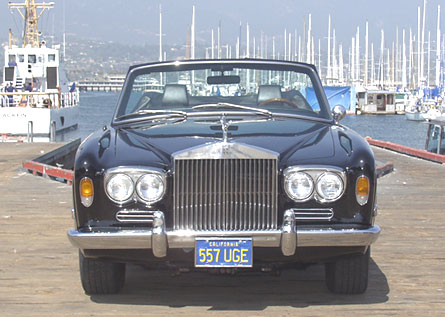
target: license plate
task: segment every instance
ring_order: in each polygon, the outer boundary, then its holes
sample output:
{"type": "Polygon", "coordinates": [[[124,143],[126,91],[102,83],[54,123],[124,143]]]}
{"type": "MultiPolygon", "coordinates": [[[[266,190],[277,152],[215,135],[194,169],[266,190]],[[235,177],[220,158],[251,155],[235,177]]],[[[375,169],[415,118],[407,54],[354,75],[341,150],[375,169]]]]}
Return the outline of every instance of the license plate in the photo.
{"type": "Polygon", "coordinates": [[[196,238],[195,251],[195,267],[252,267],[252,238],[196,238]]]}

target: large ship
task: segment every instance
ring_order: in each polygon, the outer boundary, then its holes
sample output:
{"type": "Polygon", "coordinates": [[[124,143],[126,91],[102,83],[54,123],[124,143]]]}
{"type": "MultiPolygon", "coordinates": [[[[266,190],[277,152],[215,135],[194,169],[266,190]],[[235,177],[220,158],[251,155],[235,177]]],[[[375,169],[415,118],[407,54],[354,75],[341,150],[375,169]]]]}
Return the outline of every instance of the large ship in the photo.
{"type": "Polygon", "coordinates": [[[0,88],[0,133],[3,138],[14,139],[32,136],[46,141],[54,138],[55,134],[65,130],[77,127],[79,92],[75,84],[68,81],[62,68],[61,57],[59,53],[60,45],[48,47],[45,41],[40,39],[41,34],[38,29],[38,22],[44,11],[54,7],[54,2],[46,3],[37,3],[33,0],[25,0],[25,3],[9,3],[9,9],[16,9],[24,20],[23,42],[19,45],[9,30],[9,41],[4,50],[3,82],[0,88]]]}

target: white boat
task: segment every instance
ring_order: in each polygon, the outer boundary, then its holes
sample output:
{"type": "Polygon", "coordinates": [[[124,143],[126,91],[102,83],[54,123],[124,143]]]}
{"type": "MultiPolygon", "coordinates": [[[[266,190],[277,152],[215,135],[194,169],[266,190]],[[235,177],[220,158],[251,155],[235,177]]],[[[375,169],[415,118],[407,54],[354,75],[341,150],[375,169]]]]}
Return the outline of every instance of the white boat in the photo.
{"type": "Polygon", "coordinates": [[[435,100],[431,100],[431,99],[423,101],[420,99],[413,99],[412,103],[409,106],[405,111],[405,116],[407,120],[418,121],[433,120],[437,118],[442,116],[443,110],[441,105],[441,101],[435,100]]]}
{"type": "Polygon", "coordinates": [[[414,110],[406,110],[405,113],[405,117],[407,120],[416,121],[424,121],[425,119],[422,112],[414,110]]]}
{"type": "Polygon", "coordinates": [[[18,138],[31,135],[45,141],[49,140],[50,136],[65,130],[77,127],[79,93],[74,83],[69,83],[62,68],[60,61],[59,46],[47,47],[45,42],[39,39],[38,21],[44,10],[53,8],[55,3],[37,3],[33,0],[27,0],[23,3],[9,3],[9,8],[18,10],[25,21],[22,43],[17,45],[10,30],[8,45],[4,49],[5,59],[3,73],[3,82],[0,88],[0,132],[2,139],[9,138],[18,138]]]}
{"type": "Polygon", "coordinates": [[[442,116],[442,114],[440,110],[435,108],[427,110],[425,113],[422,114],[423,119],[426,120],[433,120],[438,118],[442,116]]]}

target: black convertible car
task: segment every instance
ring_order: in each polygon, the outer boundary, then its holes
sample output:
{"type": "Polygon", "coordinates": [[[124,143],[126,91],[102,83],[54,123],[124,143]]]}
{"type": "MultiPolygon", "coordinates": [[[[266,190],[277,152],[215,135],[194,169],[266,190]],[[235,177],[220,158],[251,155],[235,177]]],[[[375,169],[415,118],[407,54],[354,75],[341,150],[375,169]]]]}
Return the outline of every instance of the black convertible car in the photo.
{"type": "Polygon", "coordinates": [[[325,263],[327,288],[336,293],[362,293],[367,289],[370,246],[378,237],[381,229],[373,223],[377,214],[375,160],[368,143],[356,133],[338,123],[345,116],[345,108],[336,105],[331,111],[315,67],[300,63],[249,59],[245,60],[199,60],[166,62],[137,65],[130,68],[111,124],[90,135],[80,146],[76,156],[73,188],[75,228],[67,232],[71,243],[79,249],[81,282],[87,294],[117,293],[124,285],[126,263],[140,263],[154,269],[171,268],[235,274],[247,270],[271,271],[286,268],[299,268],[316,263],[325,263]]]}

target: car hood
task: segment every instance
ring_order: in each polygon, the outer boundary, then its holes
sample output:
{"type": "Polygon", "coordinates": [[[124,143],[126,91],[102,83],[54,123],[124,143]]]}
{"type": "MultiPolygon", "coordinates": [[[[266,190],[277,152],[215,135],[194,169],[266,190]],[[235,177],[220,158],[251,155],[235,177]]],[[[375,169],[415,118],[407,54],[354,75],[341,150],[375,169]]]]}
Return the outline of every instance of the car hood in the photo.
{"type": "MultiPolygon", "coordinates": [[[[300,161],[331,157],[335,154],[331,128],[331,124],[299,119],[275,119],[271,120],[251,120],[227,121],[226,126],[226,141],[269,150],[278,154],[281,161],[286,161],[292,158],[300,161]]],[[[174,153],[184,151],[189,149],[224,141],[223,124],[218,120],[207,120],[190,119],[182,121],[128,128],[116,128],[113,132],[115,136],[113,161],[125,164],[131,164],[128,159],[133,160],[132,164],[145,164],[149,156],[154,155],[166,165],[170,164],[174,153]]]]}

